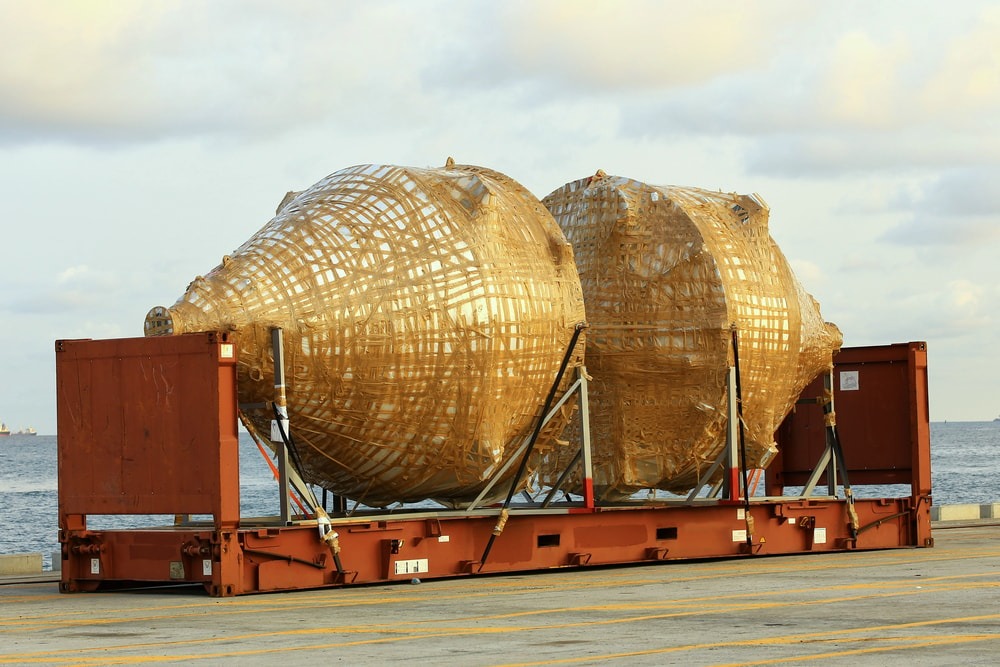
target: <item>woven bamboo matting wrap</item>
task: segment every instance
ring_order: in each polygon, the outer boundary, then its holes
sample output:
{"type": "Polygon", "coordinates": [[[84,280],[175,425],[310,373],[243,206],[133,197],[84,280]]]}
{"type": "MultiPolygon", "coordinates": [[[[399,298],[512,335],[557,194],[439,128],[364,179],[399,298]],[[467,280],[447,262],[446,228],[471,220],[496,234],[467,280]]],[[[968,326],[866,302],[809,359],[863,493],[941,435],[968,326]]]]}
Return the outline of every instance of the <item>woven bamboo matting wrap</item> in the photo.
{"type": "MultiPolygon", "coordinates": [[[[688,491],[722,451],[725,443],[727,371],[732,362],[731,323],[739,328],[741,378],[749,465],[763,467],[775,453],[773,434],[807,383],[831,365],[832,353],[842,343],[839,329],[822,321],[817,303],[803,290],[767,230],[768,208],[759,198],[687,188],[661,187],[599,173],[593,177],[569,183],[543,200],[571,242],[582,281],[588,318],[587,369],[591,377],[590,408],[595,484],[600,499],[618,500],[642,489],[660,489],[678,493],[688,491]]],[[[543,467],[543,480],[552,481],[563,468],[568,454],[554,452],[543,467]]]]}
{"type": "MultiPolygon", "coordinates": [[[[584,320],[583,297],[570,246],[546,208],[517,182],[497,172],[454,163],[439,170],[365,164],[336,172],[303,192],[288,194],[273,219],[206,276],[197,278],[173,307],[152,309],[146,319],[147,336],[206,330],[232,330],[239,349],[238,388],[241,404],[274,399],[270,327],[284,328],[288,411],[307,481],[372,506],[431,498],[453,506],[474,500],[486,480],[531,431],[577,324],[584,320]]],[[[575,408],[570,404],[542,433],[535,448],[541,456],[562,445],[558,438],[575,408]]],[[[247,426],[268,438],[272,414],[259,410],[247,412],[247,426]]],[[[509,485],[497,484],[492,499],[506,495],[509,485]]],[[[566,374],[565,388],[576,374],[566,374]]]]}

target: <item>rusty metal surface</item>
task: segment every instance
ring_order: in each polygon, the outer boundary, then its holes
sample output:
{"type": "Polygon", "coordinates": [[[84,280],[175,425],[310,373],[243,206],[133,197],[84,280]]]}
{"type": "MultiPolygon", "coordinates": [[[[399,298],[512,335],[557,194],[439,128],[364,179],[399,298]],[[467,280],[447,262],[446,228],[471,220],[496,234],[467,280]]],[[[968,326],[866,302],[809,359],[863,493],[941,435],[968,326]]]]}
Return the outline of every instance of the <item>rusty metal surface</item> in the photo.
{"type": "MultiPolygon", "coordinates": [[[[871,429],[893,452],[892,466],[903,460],[915,484],[913,497],[856,501],[860,530],[854,536],[845,499],[759,499],[750,506],[750,522],[742,505],[705,500],[691,505],[662,503],[588,507],[581,504],[550,509],[514,508],[486,563],[479,560],[496,524],[498,509],[331,518],[339,536],[341,569],[319,537],[315,521],[291,525],[240,525],[234,361],[223,353],[225,341],[215,334],[103,341],[62,341],[57,346],[59,409],[60,514],[63,592],[85,591],[122,582],[200,583],[211,595],[223,597],[258,592],[593,565],[755,555],[826,552],[931,545],[928,499],[921,489],[929,489],[929,450],[926,426],[926,361],[921,348],[892,349],[888,359],[851,361],[864,369],[864,387],[875,377],[881,392],[903,394],[882,410],[904,411],[908,419],[889,419],[886,429],[871,429]],[[212,522],[150,529],[87,531],[87,513],[213,514],[212,522]]],[[[837,403],[845,415],[853,410],[848,399],[837,403]]],[[[790,448],[788,460],[809,456],[790,448]]]]}
{"type": "Polygon", "coordinates": [[[219,519],[228,524],[239,518],[239,508],[227,497],[239,491],[237,426],[234,401],[235,363],[231,345],[213,334],[178,337],[172,340],[121,339],[94,341],[58,341],[57,348],[58,449],[60,514],[223,514],[219,519]],[[225,348],[229,358],[220,355],[225,348]]]}
{"type": "MultiPolygon", "coordinates": [[[[926,351],[924,342],[882,346],[846,348],[835,357],[835,378],[834,395],[837,425],[851,482],[856,485],[873,484],[915,484],[915,491],[929,494],[929,425],[926,384],[926,351]]],[[[777,487],[803,485],[826,446],[822,405],[805,403],[797,405],[777,433],[781,456],[768,470],[769,482],[777,487]]],[[[801,393],[806,400],[823,395],[822,378],[818,378],[801,393]]]]}
{"type": "Polygon", "coordinates": [[[858,500],[857,508],[863,530],[852,539],[844,500],[755,503],[751,508],[754,524],[752,553],[747,549],[743,508],[735,506],[634,507],[566,514],[513,513],[483,568],[478,559],[493,529],[495,515],[335,519],[335,528],[340,534],[342,572],[337,570],[328,550],[317,538],[315,525],[245,527],[233,532],[178,528],[77,533],[70,544],[74,552],[63,570],[63,591],[95,590],[100,584],[118,581],[201,583],[211,595],[226,596],[268,591],[374,583],[583,566],[756,555],[835,552],[859,549],[880,549],[917,545],[909,520],[909,499],[858,500]]]}
{"type": "MultiPolygon", "coordinates": [[[[157,541],[135,545],[127,532],[107,531],[108,538],[87,529],[87,515],[118,514],[212,514],[216,529],[237,527],[239,520],[239,476],[235,386],[235,356],[225,336],[212,333],[161,339],[129,339],[57,341],[56,350],[58,419],[59,524],[63,555],[63,585],[66,590],[84,590],[86,577],[114,578],[160,548],[157,541]]],[[[170,580],[169,572],[157,567],[141,573],[143,580],[170,580]]],[[[180,544],[162,549],[160,561],[168,568],[180,544]]]]}

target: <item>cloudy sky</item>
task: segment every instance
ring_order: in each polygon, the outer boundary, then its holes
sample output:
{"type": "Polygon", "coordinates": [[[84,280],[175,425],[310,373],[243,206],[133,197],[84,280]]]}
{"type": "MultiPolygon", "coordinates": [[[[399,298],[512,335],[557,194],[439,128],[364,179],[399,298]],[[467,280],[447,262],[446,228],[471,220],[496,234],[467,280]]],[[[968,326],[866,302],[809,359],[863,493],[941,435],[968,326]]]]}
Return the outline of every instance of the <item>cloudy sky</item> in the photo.
{"type": "Polygon", "coordinates": [[[808,3],[789,1],[591,2],[576,0],[482,2],[285,0],[0,2],[0,277],[0,420],[55,433],[54,340],[138,336],[149,307],[174,303],[194,276],[207,272],[267,221],[286,192],[303,189],[331,172],[362,162],[441,167],[447,157],[504,171],[541,197],[565,183],[602,170],[662,185],[686,185],[761,195],[771,206],[770,231],[829,320],[841,326],[848,346],[926,340],[929,351],[932,420],[988,420],[1000,414],[1000,58],[1000,6],[993,2],[916,1],[808,3]]]}

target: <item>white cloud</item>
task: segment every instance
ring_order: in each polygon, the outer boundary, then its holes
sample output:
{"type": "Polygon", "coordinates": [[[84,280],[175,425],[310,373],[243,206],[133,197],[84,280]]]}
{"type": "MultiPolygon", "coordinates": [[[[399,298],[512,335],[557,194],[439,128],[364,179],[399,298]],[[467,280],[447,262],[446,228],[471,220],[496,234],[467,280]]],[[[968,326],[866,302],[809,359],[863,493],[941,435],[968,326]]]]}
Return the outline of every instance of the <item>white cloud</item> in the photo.
{"type": "Polygon", "coordinates": [[[986,291],[984,286],[975,284],[967,280],[955,280],[948,283],[948,298],[954,308],[958,309],[974,311],[980,303],[986,291]]]}
{"type": "Polygon", "coordinates": [[[544,3],[530,2],[503,3],[499,16],[506,40],[504,57],[512,63],[512,76],[536,78],[550,85],[567,85],[595,93],[639,88],[661,90],[704,82],[760,67],[770,59],[778,46],[778,35],[812,12],[801,3],[773,1],[747,5],[715,0],[696,3],[639,1],[623,4],[594,1],[562,0],[544,3]]]}
{"type": "Polygon", "coordinates": [[[1000,238],[1000,168],[999,164],[990,167],[944,170],[916,193],[901,193],[897,206],[908,211],[907,218],[884,234],[883,238],[889,242],[917,246],[934,246],[939,245],[974,248],[1000,238]]]}
{"type": "Polygon", "coordinates": [[[71,281],[79,277],[87,274],[90,270],[86,265],[80,265],[78,266],[70,267],[57,273],[56,278],[56,283],[63,283],[71,281]]]}
{"type": "Polygon", "coordinates": [[[0,65],[0,116],[7,128],[0,138],[12,143],[57,137],[70,141],[123,142],[194,134],[273,133],[347,112],[361,123],[404,93],[415,76],[416,61],[407,59],[398,36],[406,33],[422,9],[409,3],[372,4],[296,2],[278,3],[228,1],[209,3],[187,0],[159,3],[22,3],[9,0],[0,4],[0,34],[6,54],[0,65]]]}
{"type": "Polygon", "coordinates": [[[5,298],[0,308],[14,316],[59,314],[74,318],[87,311],[97,311],[112,303],[121,303],[131,291],[144,282],[141,278],[122,279],[120,272],[105,270],[93,270],[85,265],[78,265],[37,275],[17,275],[6,285],[5,298]]]}
{"type": "Polygon", "coordinates": [[[763,69],[732,67],[724,76],[702,81],[669,95],[633,100],[623,117],[623,134],[665,138],[692,134],[749,138],[745,155],[747,168],[778,176],[830,177],[838,175],[926,169],[940,165],[969,166],[1000,163],[1000,24],[997,7],[967,4],[965,13],[948,6],[893,2],[864,6],[870,16],[858,16],[859,6],[849,3],[845,6],[827,6],[820,17],[799,26],[799,33],[783,42],[763,69]]]}
{"type": "Polygon", "coordinates": [[[803,285],[817,286],[826,280],[821,268],[817,263],[809,260],[801,259],[789,259],[789,263],[795,275],[803,285]]]}
{"type": "Polygon", "coordinates": [[[924,82],[919,92],[918,101],[921,107],[938,122],[947,122],[953,118],[992,117],[992,127],[996,127],[995,111],[1000,105],[1000,50],[996,47],[1000,39],[1000,6],[986,5],[971,22],[968,32],[953,39],[942,51],[943,55],[924,82]]]}
{"type": "Polygon", "coordinates": [[[885,267],[884,262],[874,255],[861,252],[852,252],[843,257],[839,267],[839,271],[846,272],[871,272],[882,271],[885,267]]]}
{"type": "MultiPolygon", "coordinates": [[[[436,167],[448,157],[501,170],[541,195],[598,169],[651,182],[760,193],[771,206],[770,228],[803,284],[854,345],[929,338],[934,364],[1000,376],[1000,360],[967,358],[972,347],[1000,345],[998,338],[1000,194],[1000,8],[989,2],[944,3],[896,0],[835,3],[638,0],[629,3],[515,0],[497,3],[216,0],[38,2],[0,0],[0,173],[5,251],[1,305],[7,323],[0,349],[18,350],[17,367],[34,382],[51,382],[51,372],[32,370],[23,359],[50,359],[52,337],[139,335],[147,308],[172,303],[194,276],[205,273],[267,221],[285,191],[305,188],[336,169],[368,161],[436,167]]],[[[938,417],[971,418],[991,399],[950,385],[931,402],[938,417]]]]}
{"type": "Polygon", "coordinates": [[[897,105],[901,96],[899,70],[909,59],[911,52],[909,41],[898,36],[888,43],[879,43],[866,33],[859,31],[850,31],[841,36],[834,47],[830,61],[831,67],[825,83],[826,90],[819,93],[827,98],[823,106],[833,123],[873,129],[885,129],[897,122],[900,112],[897,105]]]}

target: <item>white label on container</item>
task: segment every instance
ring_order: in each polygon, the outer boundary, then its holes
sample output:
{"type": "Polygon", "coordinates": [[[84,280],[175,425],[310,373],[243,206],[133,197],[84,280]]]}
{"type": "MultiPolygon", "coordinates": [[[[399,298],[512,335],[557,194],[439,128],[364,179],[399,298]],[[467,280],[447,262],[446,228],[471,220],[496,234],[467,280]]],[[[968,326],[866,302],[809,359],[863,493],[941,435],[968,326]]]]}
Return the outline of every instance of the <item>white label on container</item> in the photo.
{"type": "Polygon", "coordinates": [[[738,508],[737,511],[737,520],[745,520],[745,508],[738,508]]]}
{"type": "Polygon", "coordinates": [[[429,559],[412,559],[410,560],[399,560],[394,563],[395,569],[394,571],[396,575],[405,574],[410,574],[425,573],[429,571],[429,559]]]}
{"type": "Polygon", "coordinates": [[[840,391],[855,391],[860,389],[859,380],[859,371],[840,371],[840,391]]]}
{"type": "Polygon", "coordinates": [[[233,358],[234,354],[234,344],[222,344],[220,347],[220,358],[227,359],[233,358]]]}
{"type": "Polygon", "coordinates": [[[827,541],[827,537],[826,528],[817,528],[814,529],[813,543],[818,544],[825,544],[827,541]]]}
{"type": "Polygon", "coordinates": [[[438,541],[441,542],[450,542],[450,536],[446,535],[442,535],[438,537],[438,541]]]}
{"type": "Polygon", "coordinates": [[[90,561],[90,574],[100,574],[100,562],[99,558],[91,558],[90,561]]]}
{"type": "Polygon", "coordinates": [[[745,529],[741,530],[732,530],[732,542],[746,542],[747,534],[745,529]]]}
{"type": "Polygon", "coordinates": [[[212,575],[212,561],[209,559],[203,559],[203,575],[208,576],[212,575]]]}

